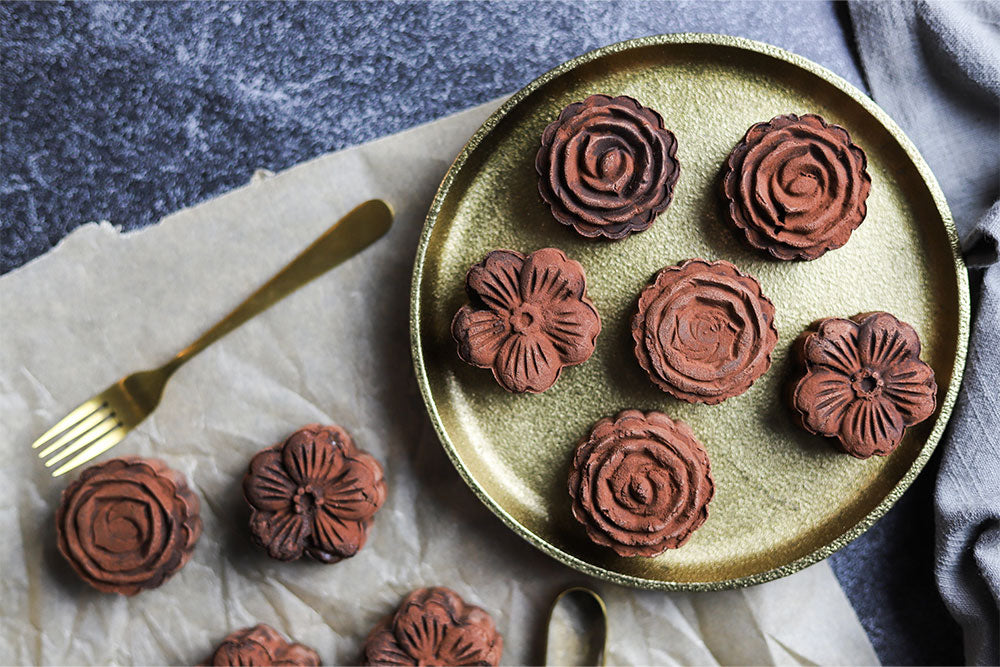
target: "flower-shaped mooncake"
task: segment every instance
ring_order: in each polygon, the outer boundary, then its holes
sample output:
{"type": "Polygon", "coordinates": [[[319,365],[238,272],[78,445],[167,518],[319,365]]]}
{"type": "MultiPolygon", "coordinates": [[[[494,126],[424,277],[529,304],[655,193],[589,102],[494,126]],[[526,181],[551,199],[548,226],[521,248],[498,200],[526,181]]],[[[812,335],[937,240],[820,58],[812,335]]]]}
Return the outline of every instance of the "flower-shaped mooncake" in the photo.
{"type": "Polygon", "coordinates": [[[395,613],[378,624],[369,635],[365,647],[365,665],[431,665],[454,666],[477,665],[498,665],[502,651],[503,641],[490,615],[481,608],[467,604],[454,592],[442,586],[414,590],[403,601],[395,613]]]}
{"type": "Polygon", "coordinates": [[[357,448],[349,434],[339,426],[312,424],[299,429],[286,440],[255,455],[244,479],[244,495],[251,508],[250,525],[255,542],[267,549],[271,557],[286,561],[299,559],[304,553],[324,563],[334,563],[356,554],[364,544],[374,516],[385,500],[386,490],[382,467],[376,459],[357,448]]]}
{"type": "Polygon", "coordinates": [[[773,303],[763,295],[759,282],[725,260],[712,262],[702,259],[690,259],[678,265],[663,268],[640,294],[637,311],[632,320],[632,332],[635,356],[652,381],[663,390],[684,401],[715,404],[746,391],[771,365],[771,354],[778,340],[773,303]]]}
{"type": "Polygon", "coordinates": [[[217,648],[208,664],[216,667],[254,665],[254,666],[279,665],[291,667],[319,667],[320,659],[315,650],[302,644],[288,642],[273,628],[265,624],[259,624],[251,628],[245,628],[234,632],[227,636],[217,648]]]}
{"type": "Polygon", "coordinates": [[[798,356],[806,371],[794,388],[793,404],[804,428],[813,433],[837,439],[844,451],[858,458],[889,454],[898,446],[906,428],[930,417],[935,410],[937,389],[932,368],[919,358],[921,347],[919,338],[914,328],[886,312],[862,313],[850,319],[830,318],[821,320],[800,336],[796,345],[798,356]]]}
{"type": "Polygon", "coordinates": [[[557,381],[563,367],[582,363],[592,355],[601,325],[599,315],[586,294],[586,283],[582,266],[556,248],[545,248],[526,256],[511,250],[495,250],[487,254],[483,261],[471,267],[467,275],[466,288],[471,303],[463,306],[454,317],[451,328],[460,359],[474,366],[491,369],[497,382],[508,391],[537,393],[545,391],[557,381]]]}

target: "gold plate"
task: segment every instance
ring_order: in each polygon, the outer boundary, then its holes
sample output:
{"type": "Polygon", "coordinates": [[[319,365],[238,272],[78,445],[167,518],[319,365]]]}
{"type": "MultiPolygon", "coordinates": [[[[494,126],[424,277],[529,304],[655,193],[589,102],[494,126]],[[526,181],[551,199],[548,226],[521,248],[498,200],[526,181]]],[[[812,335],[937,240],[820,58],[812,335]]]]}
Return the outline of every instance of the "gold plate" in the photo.
{"type": "Polygon", "coordinates": [[[961,379],[968,337],[969,307],[967,275],[946,201],[924,160],[896,124],[863,93],[819,65],[775,47],[726,35],[680,34],[635,39],[593,51],[549,71],[515,94],[475,133],[444,178],[427,218],[415,262],[411,308],[411,343],[416,372],[429,415],[454,465],[479,498],[517,533],[548,554],[581,571],[622,584],[666,590],[716,589],[755,584],[789,574],[831,554],[870,527],[908,487],[933,451],[947,423],[961,379]],[[843,247],[810,262],[775,261],[747,246],[722,218],[717,192],[722,162],[750,125],[787,113],[816,113],[849,129],[855,142],[866,150],[873,182],[866,220],[843,247]],[[689,423],[709,452],[717,489],[708,520],[683,547],[653,558],[623,558],[591,542],[571,515],[566,478],[574,445],[596,420],[632,408],[659,410],[689,423]],[[939,388],[937,415],[911,429],[893,455],[857,461],[793,424],[782,392],[791,373],[788,355],[791,342],[816,318],[886,310],[916,327],[923,344],[922,358],[933,366],[939,388]],[[671,398],[651,383],[634,359],[629,324],[639,292],[658,268],[692,257],[727,259],[757,277],[777,308],[778,343],[770,370],[745,393],[717,405],[691,405],[671,398]],[[677,137],[681,174],[672,204],[649,229],[618,242],[584,239],[556,222],[538,195],[534,162],[542,131],[566,105],[595,93],[630,96],[659,111],[677,137]],[[463,302],[466,270],[494,248],[529,252],[546,246],[558,247],[585,266],[589,294],[604,321],[593,358],[564,372],[554,387],[540,395],[510,395],[500,388],[489,373],[460,362],[448,327],[463,302]]]}

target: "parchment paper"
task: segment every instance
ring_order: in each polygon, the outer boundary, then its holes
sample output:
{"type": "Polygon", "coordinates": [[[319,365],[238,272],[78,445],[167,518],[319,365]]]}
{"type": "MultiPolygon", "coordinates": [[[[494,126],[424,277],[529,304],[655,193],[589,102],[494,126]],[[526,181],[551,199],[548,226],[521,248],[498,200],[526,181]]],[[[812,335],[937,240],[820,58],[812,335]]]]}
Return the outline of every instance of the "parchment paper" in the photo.
{"type": "Polygon", "coordinates": [[[410,273],[420,226],[438,182],[461,146],[498,103],[494,102],[397,135],[315,159],[274,177],[262,172],[247,187],[168,217],[152,228],[124,235],[107,222],[80,227],[49,254],[0,279],[0,441],[5,456],[0,472],[0,663],[187,664],[204,658],[230,630],[263,621],[316,648],[328,664],[356,663],[369,628],[417,586],[444,584],[492,612],[505,639],[504,664],[528,663],[539,660],[545,609],[556,592],[571,584],[590,584],[607,599],[611,619],[609,664],[821,663],[862,664],[878,662],[866,635],[825,561],[788,578],[750,589],[706,594],[669,594],[628,589],[588,579],[544,556],[504,527],[468,490],[448,462],[425,416],[409,358],[407,318],[410,273]],[[78,580],[56,550],[53,516],[65,479],[51,480],[28,445],[72,407],[127,372],[157,366],[207,328],[354,205],[376,195],[392,202],[398,215],[389,236],[208,349],[174,376],[156,413],[108,455],[155,455],[186,474],[203,504],[204,533],[189,564],[164,586],[129,599],[97,593],[78,580]],[[251,545],[240,481],[252,455],[308,422],[338,422],[384,463],[391,491],[364,550],[338,565],[275,562],[251,545]]]}

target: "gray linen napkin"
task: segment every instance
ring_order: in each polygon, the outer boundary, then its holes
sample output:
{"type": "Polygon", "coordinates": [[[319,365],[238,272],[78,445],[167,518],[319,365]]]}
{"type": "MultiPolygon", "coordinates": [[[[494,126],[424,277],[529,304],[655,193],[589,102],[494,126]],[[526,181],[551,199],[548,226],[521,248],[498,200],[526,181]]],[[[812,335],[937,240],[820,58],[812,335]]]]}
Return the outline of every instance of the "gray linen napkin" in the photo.
{"type": "Polygon", "coordinates": [[[985,2],[853,2],[849,8],[863,66],[874,99],[893,116],[919,148],[940,182],[953,213],[967,263],[972,269],[974,319],[963,385],[943,445],[943,453],[936,491],[936,576],[943,599],[964,631],[966,661],[981,664],[1000,664],[1000,400],[1000,266],[997,253],[1000,246],[1000,60],[1000,4],[985,2]]]}

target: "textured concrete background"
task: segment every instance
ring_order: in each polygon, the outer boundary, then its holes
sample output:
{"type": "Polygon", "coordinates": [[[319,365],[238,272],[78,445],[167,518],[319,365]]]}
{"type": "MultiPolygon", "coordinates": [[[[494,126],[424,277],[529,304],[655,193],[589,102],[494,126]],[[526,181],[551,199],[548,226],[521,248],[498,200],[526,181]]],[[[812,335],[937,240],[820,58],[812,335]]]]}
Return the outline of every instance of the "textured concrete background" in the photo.
{"type": "MultiPolygon", "coordinates": [[[[864,83],[852,47],[845,7],[826,2],[576,2],[562,3],[308,3],[298,4],[96,3],[79,5],[6,3],[0,6],[0,123],[0,274],[41,254],[79,224],[106,219],[129,230],[149,224],[167,214],[244,184],[257,167],[278,171],[314,156],[407,128],[516,90],[550,67],[593,48],[632,37],[680,31],[729,33],[770,42],[816,61],[864,89],[864,83]]],[[[883,662],[891,664],[961,663],[960,633],[938,598],[931,573],[933,534],[931,497],[936,460],[900,502],[868,533],[831,558],[835,570],[883,662]]]]}

